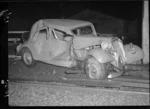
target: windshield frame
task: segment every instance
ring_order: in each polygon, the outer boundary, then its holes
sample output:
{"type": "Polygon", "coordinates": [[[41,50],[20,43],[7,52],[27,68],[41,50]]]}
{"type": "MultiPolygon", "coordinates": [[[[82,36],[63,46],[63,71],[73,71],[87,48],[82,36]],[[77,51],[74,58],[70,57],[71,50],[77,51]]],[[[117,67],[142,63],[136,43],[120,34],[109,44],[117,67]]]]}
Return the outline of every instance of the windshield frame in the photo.
{"type": "MultiPolygon", "coordinates": [[[[70,29],[72,30],[70,30],[73,35],[77,36],[78,35],[74,34],[73,30],[77,29],[78,28],[87,27],[85,26],[90,26],[92,30],[92,34],[87,34],[89,35],[96,34],[93,32],[95,32],[93,28],[93,25],[89,24],[87,25],[80,26],[70,29]]],[[[83,34],[82,36],[84,36],[83,34]]]]}
{"type": "Polygon", "coordinates": [[[54,28],[52,29],[53,31],[52,33],[55,36],[56,35],[56,37],[55,38],[60,40],[64,40],[65,37],[73,37],[74,36],[65,32],[65,31],[54,28]],[[56,32],[60,32],[63,33],[64,35],[63,35],[63,39],[60,39],[56,33],[56,32]],[[57,38],[56,37],[57,37],[57,38]]]}

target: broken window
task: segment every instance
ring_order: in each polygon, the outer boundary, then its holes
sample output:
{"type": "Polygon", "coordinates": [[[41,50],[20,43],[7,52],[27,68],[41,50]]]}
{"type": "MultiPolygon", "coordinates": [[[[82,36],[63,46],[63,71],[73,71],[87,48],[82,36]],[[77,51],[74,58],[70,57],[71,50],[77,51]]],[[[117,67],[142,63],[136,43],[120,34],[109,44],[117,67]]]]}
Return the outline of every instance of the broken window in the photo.
{"type": "Polygon", "coordinates": [[[47,30],[45,29],[43,29],[39,31],[39,36],[44,38],[44,40],[46,40],[47,32],[47,30]]]}
{"type": "Polygon", "coordinates": [[[64,40],[64,35],[66,35],[62,32],[58,30],[55,30],[56,35],[58,39],[63,40],[64,40]]]}
{"type": "Polygon", "coordinates": [[[72,30],[73,34],[77,35],[81,35],[81,36],[85,35],[89,35],[93,34],[93,32],[91,26],[82,26],[84,27],[79,27],[75,29],[72,30]]]}

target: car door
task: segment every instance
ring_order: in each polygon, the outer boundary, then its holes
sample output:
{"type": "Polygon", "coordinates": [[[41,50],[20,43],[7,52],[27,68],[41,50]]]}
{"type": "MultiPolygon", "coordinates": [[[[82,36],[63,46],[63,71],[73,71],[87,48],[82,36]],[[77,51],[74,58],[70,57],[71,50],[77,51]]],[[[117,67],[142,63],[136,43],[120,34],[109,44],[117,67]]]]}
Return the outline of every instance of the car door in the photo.
{"type": "Polygon", "coordinates": [[[52,29],[51,41],[50,46],[50,52],[51,54],[50,59],[53,60],[61,60],[59,61],[64,60],[70,59],[70,49],[72,41],[72,38],[69,39],[71,40],[65,40],[64,34],[65,35],[63,31],[58,30],[54,29],[52,29]]]}
{"type": "Polygon", "coordinates": [[[50,48],[49,49],[50,45],[50,39],[49,37],[48,39],[49,35],[47,28],[39,30],[38,35],[36,41],[34,45],[35,45],[35,47],[37,54],[38,60],[45,62],[49,62],[49,58],[50,48]]]}

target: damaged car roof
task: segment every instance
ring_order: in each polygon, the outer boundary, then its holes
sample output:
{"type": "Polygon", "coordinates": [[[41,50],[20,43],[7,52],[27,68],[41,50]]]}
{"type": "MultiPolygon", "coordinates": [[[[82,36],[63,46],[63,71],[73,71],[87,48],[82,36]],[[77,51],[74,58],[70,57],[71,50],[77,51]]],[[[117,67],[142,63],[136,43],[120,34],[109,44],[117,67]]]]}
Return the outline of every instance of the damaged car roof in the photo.
{"type": "Polygon", "coordinates": [[[31,28],[35,30],[39,28],[50,27],[64,30],[64,28],[69,29],[78,27],[79,26],[89,25],[93,24],[87,21],[78,20],[66,19],[42,19],[34,23],[34,25],[32,26],[33,27],[31,28]]]}
{"type": "Polygon", "coordinates": [[[60,26],[71,27],[80,26],[84,25],[91,24],[90,22],[86,21],[77,20],[69,19],[43,19],[44,22],[48,25],[56,25],[60,26]]]}
{"type": "Polygon", "coordinates": [[[71,32],[68,30],[81,26],[92,25],[92,23],[87,21],[78,20],[70,19],[43,19],[39,20],[33,24],[33,27],[32,25],[30,36],[32,37],[33,34],[37,31],[43,28],[48,27],[57,29],[62,30],[67,32],[71,32]]]}

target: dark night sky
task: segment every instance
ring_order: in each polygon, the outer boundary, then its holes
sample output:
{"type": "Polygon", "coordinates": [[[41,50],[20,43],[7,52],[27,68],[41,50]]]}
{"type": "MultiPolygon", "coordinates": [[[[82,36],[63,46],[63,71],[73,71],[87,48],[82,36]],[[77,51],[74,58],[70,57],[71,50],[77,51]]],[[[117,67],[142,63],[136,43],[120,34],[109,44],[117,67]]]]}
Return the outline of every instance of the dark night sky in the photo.
{"type": "Polygon", "coordinates": [[[36,21],[43,18],[60,18],[63,16],[66,18],[78,13],[85,9],[89,9],[104,13],[121,19],[130,21],[138,18],[141,19],[142,17],[142,10],[143,2],[141,1],[98,1],[89,1],[81,2],[79,1],[75,2],[71,1],[73,2],[19,2],[12,2],[8,3],[9,12],[10,11],[13,13],[10,18],[10,23],[8,24],[9,30],[26,30],[30,29],[31,25],[36,21]],[[15,28],[14,26],[15,24],[15,28]]]}

